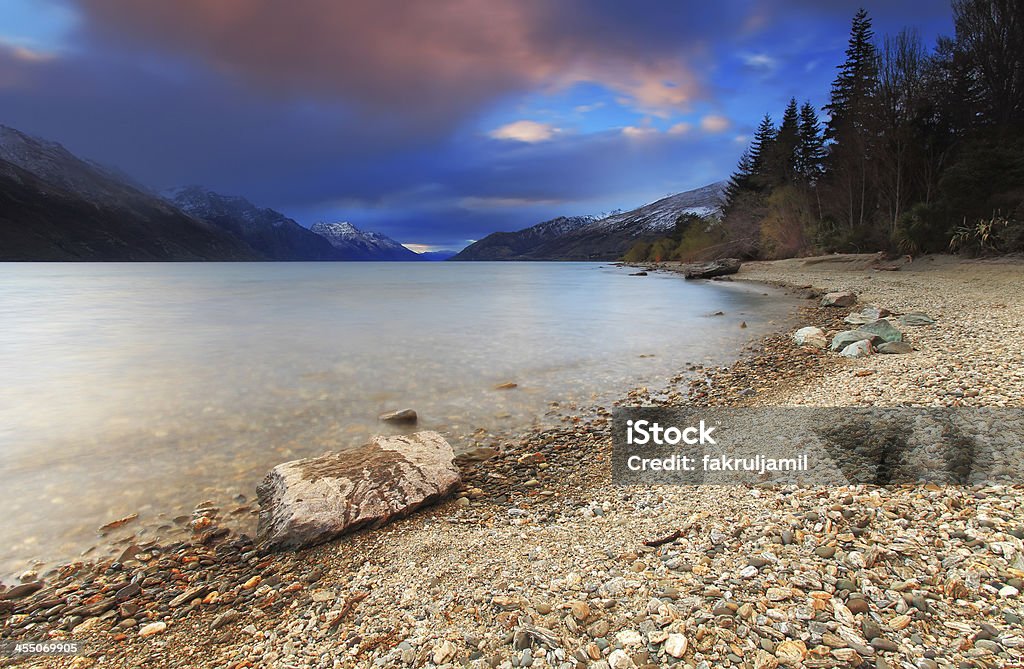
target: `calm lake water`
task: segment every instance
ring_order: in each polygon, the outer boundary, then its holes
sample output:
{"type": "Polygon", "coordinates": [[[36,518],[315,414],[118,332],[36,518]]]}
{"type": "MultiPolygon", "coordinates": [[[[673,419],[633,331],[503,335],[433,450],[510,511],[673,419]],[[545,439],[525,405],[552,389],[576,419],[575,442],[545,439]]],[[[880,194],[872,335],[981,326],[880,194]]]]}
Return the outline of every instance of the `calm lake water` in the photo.
{"type": "Polygon", "coordinates": [[[274,463],[362,443],[370,434],[390,431],[376,422],[378,413],[411,406],[421,414],[419,429],[436,429],[447,435],[457,449],[470,447],[474,431],[508,438],[527,426],[557,421],[556,412],[616,400],[632,385],[657,386],[689,363],[721,363],[733,358],[743,342],[773,328],[793,302],[752,285],[686,282],[676,275],[629,276],[629,269],[585,263],[347,263],[59,264],[0,264],[0,555],[0,576],[23,572],[37,559],[68,560],[111,540],[143,539],[207,498],[229,509],[254,498],[255,484],[274,463]],[[135,512],[140,518],[105,540],[97,535],[98,526],[135,512]],[[515,390],[495,390],[495,384],[517,382],[515,390]]]}

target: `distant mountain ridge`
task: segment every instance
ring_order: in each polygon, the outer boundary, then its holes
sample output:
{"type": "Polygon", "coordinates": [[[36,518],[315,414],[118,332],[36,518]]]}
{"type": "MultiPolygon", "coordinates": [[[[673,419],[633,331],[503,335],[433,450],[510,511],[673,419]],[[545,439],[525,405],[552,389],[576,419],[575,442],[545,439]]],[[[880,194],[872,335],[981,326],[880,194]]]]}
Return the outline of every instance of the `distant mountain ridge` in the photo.
{"type": "Polygon", "coordinates": [[[195,219],[164,200],[129,183],[112,171],[76,157],[59,144],[35,138],[5,126],[0,126],[0,260],[19,261],[129,260],[134,261],[167,260],[258,260],[262,256],[243,241],[209,223],[195,219]]]}
{"type": "Polygon", "coordinates": [[[360,230],[349,222],[317,222],[309,230],[325,239],[348,260],[387,260],[396,261],[421,260],[420,256],[393,239],[380,233],[360,230]]]}
{"type": "Polygon", "coordinates": [[[515,232],[503,232],[493,233],[462,250],[452,260],[618,260],[637,240],[653,240],[671,230],[680,215],[691,213],[703,216],[711,216],[720,214],[727,182],[721,181],[688,191],[672,195],[629,211],[617,213],[602,218],[586,217],[561,217],[515,232]]]}
{"type": "Polygon", "coordinates": [[[518,259],[551,240],[561,237],[592,223],[597,219],[589,216],[575,216],[573,217],[558,217],[516,232],[496,232],[468,246],[451,259],[456,260],[513,260],[518,259]]]}
{"type": "Polygon", "coordinates": [[[107,261],[202,260],[431,260],[434,256],[420,256],[383,234],[362,231],[348,224],[321,224],[320,235],[273,209],[258,207],[244,198],[222,195],[196,185],[174,189],[159,197],[116,171],[77,157],[58,143],[34,137],[0,124],[0,261],[65,260],[107,261]]]}
{"type": "Polygon", "coordinates": [[[209,222],[242,239],[269,260],[290,261],[322,261],[347,259],[344,253],[335,247],[326,239],[273,209],[258,207],[242,197],[222,195],[198,186],[189,186],[169,191],[166,196],[183,211],[195,217],[209,222]]]}

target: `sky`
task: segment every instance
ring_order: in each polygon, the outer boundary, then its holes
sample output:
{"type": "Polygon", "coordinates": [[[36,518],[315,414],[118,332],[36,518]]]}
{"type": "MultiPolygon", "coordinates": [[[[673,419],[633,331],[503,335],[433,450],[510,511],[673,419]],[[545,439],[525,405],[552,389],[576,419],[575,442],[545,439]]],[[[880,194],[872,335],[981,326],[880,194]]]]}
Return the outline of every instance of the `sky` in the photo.
{"type": "Polygon", "coordinates": [[[728,177],[763,113],[778,119],[791,96],[823,106],[837,66],[843,58],[851,18],[861,4],[870,12],[878,39],[907,27],[918,30],[926,46],[953,30],[948,0],[719,0],[713,3],[684,0],[290,0],[3,0],[0,4],[0,123],[61,143],[77,154],[117,169],[152,189],[197,184],[280,210],[304,225],[337,219],[386,234],[418,250],[456,249],[497,230],[517,230],[560,215],[594,214],[633,207],[728,177]]]}

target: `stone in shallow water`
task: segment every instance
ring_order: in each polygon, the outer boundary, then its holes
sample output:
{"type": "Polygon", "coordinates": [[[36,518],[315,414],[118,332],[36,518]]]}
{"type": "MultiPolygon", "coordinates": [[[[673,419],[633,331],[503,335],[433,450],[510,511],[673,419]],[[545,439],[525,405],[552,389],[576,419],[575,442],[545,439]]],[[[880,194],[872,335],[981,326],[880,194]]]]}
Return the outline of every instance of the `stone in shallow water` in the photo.
{"type": "Polygon", "coordinates": [[[15,586],[1,593],[0,594],[0,600],[11,600],[21,598],[35,593],[43,588],[43,582],[31,582],[15,586]]]}
{"type": "Polygon", "coordinates": [[[409,424],[416,423],[418,419],[417,413],[412,409],[403,409],[382,414],[378,417],[378,421],[396,424],[409,424]]]}
{"type": "Polygon", "coordinates": [[[269,548],[300,548],[319,544],[360,528],[376,527],[448,496],[460,483],[460,474],[454,463],[455,455],[450,445],[439,433],[426,431],[403,436],[377,436],[368,444],[358,448],[278,465],[269,472],[257,489],[260,506],[257,539],[269,548]]]}

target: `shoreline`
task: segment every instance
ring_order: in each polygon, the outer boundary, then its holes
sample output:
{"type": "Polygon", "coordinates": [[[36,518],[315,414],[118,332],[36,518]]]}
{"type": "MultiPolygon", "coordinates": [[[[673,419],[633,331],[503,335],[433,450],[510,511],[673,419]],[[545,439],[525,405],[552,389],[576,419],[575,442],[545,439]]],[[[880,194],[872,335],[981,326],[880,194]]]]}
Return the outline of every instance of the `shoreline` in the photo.
{"type": "MultiPolygon", "coordinates": [[[[735,496],[674,488],[620,488],[608,483],[608,413],[569,417],[562,427],[524,434],[514,447],[487,461],[463,463],[463,489],[455,498],[406,519],[296,554],[263,555],[238,536],[220,533],[213,509],[198,510],[193,522],[202,528],[191,545],[127,556],[84,587],[97,592],[74,602],[80,626],[63,636],[85,641],[90,653],[80,658],[37,660],[37,666],[134,666],[160,661],[172,666],[441,666],[466,660],[473,666],[554,666],[635,667],[653,665],[845,666],[858,659],[925,666],[960,666],[959,661],[1018,659],[1024,654],[1024,638],[1011,632],[1022,616],[1020,597],[988,592],[994,579],[1021,579],[1003,553],[979,555],[971,543],[1008,544],[1020,552],[1019,519],[1024,496],[1019,485],[988,492],[963,489],[749,489],[735,496]],[[552,630],[560,640],[552,648],[518,639],[531,626],[552,630]],[[961,557],[947,571],[934,568],[939,535],[944,555],[961,557]],[[987,567],[980,577],[962,566],[972,560],[987,567]],[[162,622],[167,628],[140,637],[145,625],[162,622]],[[680,536],[656,547],[644,545],[675,532],[680,536]]],[[[898,401],[901,395],[882,392],[895,375],[932,363],[930,352],[852,360],[792,344],[792,328],[755,341],[733,364],[688,381],[696,369],[682,370],[662,398],[641,387],[626,392],[620,403],[695,402],[741,406],[802,402],[827,406],[898,401]]],[[[900,271],[872,277],[865,269],[783,261],[746,265],[736,277],[810,292],[840,287],[810,281],[844,283],[873,299],[876,293],[897,308],[928,299],[900,271]]],[[[811,300],[794,315],[797,321],[834,330],[850,310],[817,308],[811,300]]],[[[947,394],[931,388],[933,401],[982,405],[989,395],[947,394]]],[[[35,611],[66,618],[72,605],[32,597],[35,611]]],[[[1001,365],[988,354],[1014,354],[981,347],[980,370],[1001,365]]],[[[1019,263],[1001,271],[1006,286],[1024,277],[1019,263]]],[[[1018,385],[998,395],[1005,404],[1021,407],[1018,385]]],[[[0,628],[6,636],[12,618],[0,599],[0,628]]],[[[1020,303],[1004,306],[1010,324],[1022,313],[1020,303]]],[[[946,276],[946,258],[937,273],[922,280],[926,285],[946,276]]],[[[956,324],[954,314],[941,314],[939,331],[956,324]]],[[[945,353],[953,339],[935,339],[945,353]]],[[[1004,292],[997,299],[1010,304],[1015,295],[1004,292]]],[[[964,378],[931,366],[955,382],[964,378]]]]}
{"type": "MultiPolygon", "coordinates": [[[[188,279],[187,308],[172,308],[165,318],[98,290],[84,289],[82,308],[67,316],[69,332],[94,317],[136,324],[80,345],[57,334],[34,344],[20,334],[49,321],[42,307],[14,311],[16,321],[2,340],[27,353],[14,363],[10,398],[0,413],[8,418],[8,484],[0,499],[16,521],[0,533],[0,581],[15,584],[26,571],[42,573],[63,562],[103,556],[104,544],[134,536],[189,539],[187,524],[197,502],[210,501],[226,513],[243,507],[266,472],[281,462],[361,444],[377,433],[399,433],[410,428],[378,423],[379,413],[409,407],[419,411],[417,428],[443,431],[457,449],[506,442],[557,412],[612,402],[623,389],[652,380],[655,387],[688,363],[725,364],[749,336],[767,331],[792,302],[678,282],[669,274],[642,280],[596,262],[563,267],[517,266],[419,267],[415,276],[395,268],[331,265],[329,275],[370,290],[351,310],[317,309],[320,299],[331,305],[331,290],[304,295],[304,281],[333,286],[319,269],[290,265],[281,276],[214,266],[188,279]],[[679,334],[661,324],[671,312],[699,320],[691,341],[675,343],[679,334]],[[221,336],[228,324],[220,309],[207,308],[229,298],[238,314],[229,346],[221,336]],[[99,526],[137,512],[139,517],[103,538],[96,537],[99,526]],[[301,327],[278,322],[275,314],[286,310],[313,323],[301,327]],[[390,322],[397,330],[382,342],[369,334],[390,322]],[[439,296],[427,300],[417,292],[437,280],[439,296]],[[281,285],[267,298],[260,279],[281,285]],[[752,330],[738,330],[740,319],[753,316],[752,330]],[[504,382],[519,382],[513,392],[494,388],[504,382]],[[719,308],[729,312],[724,318],[704,318],[719,308]],[[728,341],[704,334],[719,330],[728,341]],[[487,297],[507,294],[508,302],[487,297]],[[124,345],[109,345],[111,335],[124,345]]],[[[76,267],[47,271],[48,280],[27,276],[21,294],[29,295],[42,280],[77,291],[76,267]]],[[[86,276],[107,275],[101,285],[125,286],[131,296],[142,275],[98,266],[86,276]]],[[[147,279],[173,294],[181,273],[159,272],[147,279]]]]}

